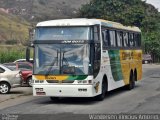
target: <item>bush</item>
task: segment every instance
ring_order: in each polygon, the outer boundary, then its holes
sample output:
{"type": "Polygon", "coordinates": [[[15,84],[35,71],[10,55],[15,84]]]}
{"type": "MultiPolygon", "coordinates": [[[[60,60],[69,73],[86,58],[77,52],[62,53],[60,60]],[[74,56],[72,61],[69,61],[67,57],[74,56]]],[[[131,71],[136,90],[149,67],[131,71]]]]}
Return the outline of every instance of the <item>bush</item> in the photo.
{"type": "Polygon", "coordinates": [[[17,44],[17,41],[15,40],[8,40],[4,43],[10,45],[17,44]]]}
{"type": "Polygon", "coordinates": [[[4,63],[16,61],[14,60],[18,59],[25,58],[25,48],[21,46],[15,46],[13,47],[2,47],[0,51],[0,63],[4,63]]]}

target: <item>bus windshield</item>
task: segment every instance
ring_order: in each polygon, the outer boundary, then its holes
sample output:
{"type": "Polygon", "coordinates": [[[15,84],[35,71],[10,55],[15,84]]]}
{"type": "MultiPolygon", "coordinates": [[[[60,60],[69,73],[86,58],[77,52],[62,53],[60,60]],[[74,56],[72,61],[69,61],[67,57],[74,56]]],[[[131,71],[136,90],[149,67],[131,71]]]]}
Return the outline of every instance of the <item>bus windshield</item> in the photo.
{"type": "Polygon", "coordinates": [[[90,32],[91,34],[90,29],[90,27],[40,27],[36,28],[36,36],[35,36],[36,38],[34,39],[39,40],[89,40],[90,36],[91,38],[90,32]]]}
{"type": "Polygon", "coordinates": [[[91,68],[90,60],[89,58],[90,54],[89,49],[90,49],[89,44],[39,44],[35,45],[35,61],[34,74],[51,75],[67,74],[78,75],[85,75],[90,74],[91,68]]]}

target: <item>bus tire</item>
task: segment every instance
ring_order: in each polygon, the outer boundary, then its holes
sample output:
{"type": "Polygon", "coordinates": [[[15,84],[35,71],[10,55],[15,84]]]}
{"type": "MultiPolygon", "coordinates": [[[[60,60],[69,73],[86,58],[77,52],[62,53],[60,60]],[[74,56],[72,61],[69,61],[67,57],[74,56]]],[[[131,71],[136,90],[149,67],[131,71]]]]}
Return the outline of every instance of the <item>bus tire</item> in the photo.
{"type": "Polygon", "coordinates": [[[127,90],[131,90],[134,89],[135,85],[135,75],[131,74],[133,73],[131,71],[129,83],[127,86],[127,90]]]}
{"type": "Polygon", "coordinates": [[[101,89],[103,90],[101,90],[102,92],[100,95],[96,96],[96,100],[99,101],[103,101],[104,99],[108,88],[107,83],[105,80],[103,80],[101,89]]]}

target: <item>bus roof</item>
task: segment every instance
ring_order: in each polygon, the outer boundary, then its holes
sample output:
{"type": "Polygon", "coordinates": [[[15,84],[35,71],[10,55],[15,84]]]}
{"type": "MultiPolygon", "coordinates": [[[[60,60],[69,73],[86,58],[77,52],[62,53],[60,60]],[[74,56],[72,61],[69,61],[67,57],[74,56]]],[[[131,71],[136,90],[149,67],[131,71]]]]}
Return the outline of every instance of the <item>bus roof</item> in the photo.
{"type": "Polygon", "coordinates": [[[95,19],[79,18],[75,18],[73,19],[66,19],[52,20],[41,22],[37,24],[37,27],[43,27],[47,26],[45,27],[54,26],[84,26],[99,25],[97,24],[104,26],[112,28],[127,30],[137,32],[141,32],[141,30],[137,27],[129,26],[125,26],[119,23],[106,20],[99,19],[95,19]]]}

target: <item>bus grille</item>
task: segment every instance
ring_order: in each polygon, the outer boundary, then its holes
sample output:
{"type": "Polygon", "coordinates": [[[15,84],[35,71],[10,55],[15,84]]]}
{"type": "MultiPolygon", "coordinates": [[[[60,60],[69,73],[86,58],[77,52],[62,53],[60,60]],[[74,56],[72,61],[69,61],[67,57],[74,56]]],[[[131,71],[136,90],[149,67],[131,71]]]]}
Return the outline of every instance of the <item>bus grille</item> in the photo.
{"type": "Polygon", "coordinates": [[[75,81],[73,80],[65,80],[61,81],[57,80],[45,80],[49,83],[73,83],[75,81]]]}

